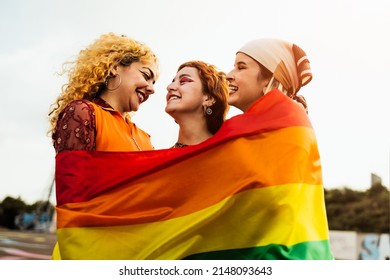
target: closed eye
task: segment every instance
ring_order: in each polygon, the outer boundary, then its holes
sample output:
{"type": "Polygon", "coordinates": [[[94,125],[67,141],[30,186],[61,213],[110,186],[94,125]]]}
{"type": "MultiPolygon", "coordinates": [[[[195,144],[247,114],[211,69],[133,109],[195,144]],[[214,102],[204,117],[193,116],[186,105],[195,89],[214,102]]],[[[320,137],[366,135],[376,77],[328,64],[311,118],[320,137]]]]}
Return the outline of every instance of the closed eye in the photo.
{"type": "Polygon", "coordinates": [[[140,71],[144,77],[146,81],[149,81],[151,78],[150,74],[146,72],[142,71],[140,71]]]}
{"type": "Polygon", "coordinates": [[[246,64],[243,62],[239,62],[236,64],[236,68],[239,70],[246,69],[246,64]]]}
{"type": "Polygon", "coordinates": [[[182,79],[181,77],[179,81],[181,85],[182,84],[188,82],[193,82],[193,80],[187,77],[182,77],[182,79]]]}

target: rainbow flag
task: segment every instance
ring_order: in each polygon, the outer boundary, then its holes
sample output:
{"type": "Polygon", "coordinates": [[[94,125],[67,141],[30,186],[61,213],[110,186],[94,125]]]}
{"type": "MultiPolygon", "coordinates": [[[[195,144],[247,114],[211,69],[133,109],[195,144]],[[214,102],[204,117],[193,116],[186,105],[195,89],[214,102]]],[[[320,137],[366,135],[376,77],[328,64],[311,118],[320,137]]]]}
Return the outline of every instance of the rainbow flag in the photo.
{"type": "Polygon", "coordinates": [[[183,148],[138,152],[113,152],[77,151],[60,153],[56,158],[57,225],[58,244],[62,259],[150,259],[154,260],[195,259],[333,259],[330,248],[320,161],[315,134],[306,113],[292,100],[277,91],[273,91],[262,97],[247,113],[228,119],[215,136],[200,144],[183,148]]]}

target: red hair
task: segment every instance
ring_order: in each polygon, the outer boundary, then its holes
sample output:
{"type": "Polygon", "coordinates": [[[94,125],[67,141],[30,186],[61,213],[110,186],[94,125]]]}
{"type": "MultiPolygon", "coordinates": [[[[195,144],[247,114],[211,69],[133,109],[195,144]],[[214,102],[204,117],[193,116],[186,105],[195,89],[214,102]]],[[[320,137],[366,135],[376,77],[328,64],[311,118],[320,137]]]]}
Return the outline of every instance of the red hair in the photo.
{"type": "Polygon", "coordinates": [[[185,67],[192,67],[197,69],[199,76],[201,80],[203,92],[213,98],[214,98],[215,102],[210,108],[212,109],[212,115],[205,115],[208,129],[213,135],[219,130],[226,118],[227,113],[229,108],[227,101],[228,97],[228,83],[226,79],[226,75],[223,71],[218,70],[216,66],[206,63],[202,61],[189,61],[180,65],[177,71],[179,71],[185,67]]]}

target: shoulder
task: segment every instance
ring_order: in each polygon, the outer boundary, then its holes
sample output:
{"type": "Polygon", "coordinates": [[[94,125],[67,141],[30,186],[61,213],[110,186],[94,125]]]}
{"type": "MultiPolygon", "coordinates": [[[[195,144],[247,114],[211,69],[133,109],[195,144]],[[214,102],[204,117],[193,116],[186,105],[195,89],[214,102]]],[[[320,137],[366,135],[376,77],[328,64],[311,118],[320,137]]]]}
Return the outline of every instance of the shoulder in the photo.
{"type": "Polygon", "coordinates": [[[68,119],[77,116],[78,118],[85,119],[92,119],[94,118],[95,110],[91,102],[83,99],[84,100],[76,100],[69,103],[64,109],[59,116],[59,119],[68,119]]]}
{"type": "Polygon", "coordinates": [[[75,123],[84,124],[82,125],[95,127],[95,110],[91,102],[83,99],[84,100],[76,100],[69,103],[64,109],[59,116],[59,119],[57,125],[63,126],[64,124],[75,123]]]}
{"type": "Polygon", "coordinates": [[[64,112],[69,112],[67,113],[73,112],[79,114],[87,114],[94,111],[94,108],[91,102],[83,99],[84,100],[76,100],[71,102],[65,107],[64,112]]]}
{"type": "Polygon", "coordinates": [[[96,120],[95,122],[94,108],[89,100],[77,100],[69,103],[60,114],[56,126],[56,128],[52,136],[54,147],[57,153],[64,151],[77,150],[95,150],[96,120]]]}

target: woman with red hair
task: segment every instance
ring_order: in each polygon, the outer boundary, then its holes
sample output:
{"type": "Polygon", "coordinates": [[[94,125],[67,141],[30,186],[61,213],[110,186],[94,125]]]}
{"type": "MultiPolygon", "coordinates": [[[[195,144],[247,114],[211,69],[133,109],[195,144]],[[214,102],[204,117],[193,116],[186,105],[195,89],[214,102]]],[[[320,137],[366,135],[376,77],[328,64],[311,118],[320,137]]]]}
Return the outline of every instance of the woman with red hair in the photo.
{"type": "Polygon", "coordinates": [[[167,86],[168,92],[166,98],[167,102],[165,110],[168,114],[174,118],[179,127],[178,140],[174,147],[180,147],[198,144],[209,138],[217,132],[225,120],[227,112],[229,107],[227,103],[228,93],[228,86],[225,73],[220,71],[213,65],[208,64],[202,61],[189,61],[180,65],[172,83],[167,86]]]}

